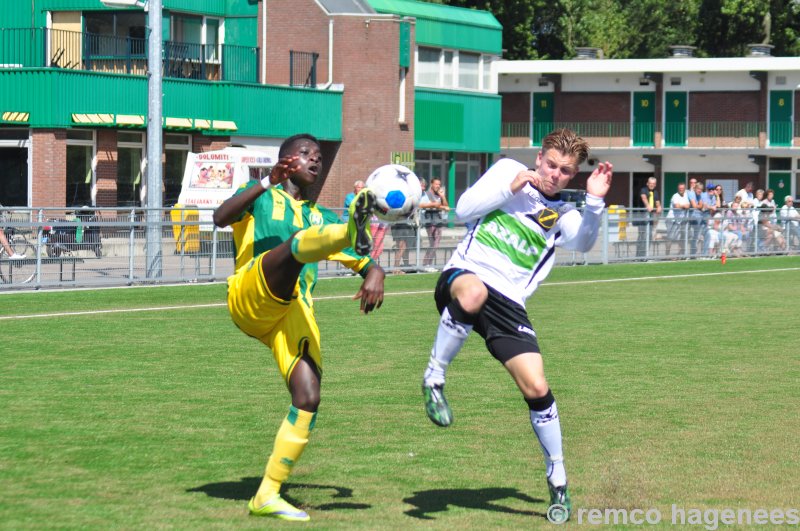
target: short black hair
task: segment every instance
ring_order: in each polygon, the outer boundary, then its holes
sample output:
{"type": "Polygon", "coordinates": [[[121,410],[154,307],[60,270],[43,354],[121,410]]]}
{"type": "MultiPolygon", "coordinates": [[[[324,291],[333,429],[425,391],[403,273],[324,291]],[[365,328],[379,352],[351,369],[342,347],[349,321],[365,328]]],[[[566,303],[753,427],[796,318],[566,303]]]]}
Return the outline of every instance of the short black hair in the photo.
{"type": "Polygon", "coordinates": [[[319,146],[320,144],[319,140],[311,134],[305,133],[293,135],[285,139],[282,143],[279,149],[279,158],[286,156],[292,148],[294,143],[300,140],[309,140],[315,143],[319,146]]]}

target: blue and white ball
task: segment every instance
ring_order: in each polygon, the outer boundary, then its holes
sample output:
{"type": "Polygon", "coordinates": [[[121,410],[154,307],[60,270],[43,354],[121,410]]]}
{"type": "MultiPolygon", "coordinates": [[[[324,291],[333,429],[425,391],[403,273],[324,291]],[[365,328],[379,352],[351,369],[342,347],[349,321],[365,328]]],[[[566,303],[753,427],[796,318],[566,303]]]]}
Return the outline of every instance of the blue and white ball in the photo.
{"type": "Polygon", "coordinates": [[[377,204],[376,215],[383,220],[394,221],[406,219],[413,215],[419,205],[421,196],[421,188],[419,179],[411,170],[404,166],[396,164],[388,164],[375,169],[365,182],[366,187],[373,191],[377,198],[377,204]]]}

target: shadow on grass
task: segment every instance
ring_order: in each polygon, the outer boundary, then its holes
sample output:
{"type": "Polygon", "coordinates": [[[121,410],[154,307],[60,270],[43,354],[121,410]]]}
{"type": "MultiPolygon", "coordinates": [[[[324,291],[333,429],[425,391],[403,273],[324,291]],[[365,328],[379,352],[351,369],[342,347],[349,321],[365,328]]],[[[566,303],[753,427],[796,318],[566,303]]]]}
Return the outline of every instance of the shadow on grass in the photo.
{"type": "MultiPolygon", "coordinates": [[[[368,504],[339,501],[315,505],[307,504],[292,496],[292,492],[300,496],[299,490],[311,489],[326,490],[331,491],[331,499],[347,499],[353,497],[353,490],[348,488],[330,485],[295,483],[284,483],[281,492],[283,498],[293,505],[299,505],[305,508],[325,511],[341,509],[367,509],[372,506],[368,504]]],[[[211,497],[226,499],[248,501],[258,489],[262,478],[258,477],[246,477],[236,481],[210,483],[193,488],[187,489],[187,492],[202,492],[211,497]]]]}
{"type": "Polygon", "coordinates": [[[429,514],[447,511],[449,506],[456,506],[465,508],[541,517],[546,519],[546,514],[542,512],[518,510],[494,502],[510,498],[519,500],[529,503],[541,503],[546,500],[530,497],[512,488],[485,488],[481,489],[438,489],[415,492],[413,496],[403,499],[404,502],[416,507],[404,512],[409,516],[420,519],[429,520],[436,519],[429,514]]]}

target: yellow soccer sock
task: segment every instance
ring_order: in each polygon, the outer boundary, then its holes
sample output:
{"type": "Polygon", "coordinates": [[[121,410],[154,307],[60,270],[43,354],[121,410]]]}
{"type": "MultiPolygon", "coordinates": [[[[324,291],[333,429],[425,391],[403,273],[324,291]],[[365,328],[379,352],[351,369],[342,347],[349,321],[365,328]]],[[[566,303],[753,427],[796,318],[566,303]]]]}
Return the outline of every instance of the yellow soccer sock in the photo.
{"type": "Polygon", "coordinates": [[[279,492],[282,484],[288,477],[294,465],[300,457],[308,441],[309,435],[314,426],[316,418],[316,412],[307,412],[291,406],[289,413],[283,422],[276,436],[273,451],[267,464],[264,477],[255,496],[254,505],[258,508],[279,492]]]}
{"type": "Polygon", "coordinates": [[[314,263],[325,259],[329,256],[351,245],[346,224],[330,224],[313,226],[299,232],[295,235],[291,245],[291,252],[295,259],[302,263],[314,263]]]}

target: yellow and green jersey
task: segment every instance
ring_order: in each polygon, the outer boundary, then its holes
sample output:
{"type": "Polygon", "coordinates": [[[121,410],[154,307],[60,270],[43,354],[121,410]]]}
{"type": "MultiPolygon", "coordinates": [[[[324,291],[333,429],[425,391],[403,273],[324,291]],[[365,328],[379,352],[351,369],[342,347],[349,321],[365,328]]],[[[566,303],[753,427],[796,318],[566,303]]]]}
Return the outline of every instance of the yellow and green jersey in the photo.
{"type": "MultiPolygon", "coordinates": [[[[298,201],[288,194],[279,186],[273,186],[257,198],[232,226],[235,249],[235,268],[237,272],[244,267],[255,257],[274,248],[291,237],[297,231],[316,225],[338,224],[342,222],[336,213],[311,201],[305,200],[298,201]]],[[[364,275],[373,262],[370,258],[358,255],[349,248],[328,257],[329,260],[337,261],[354,271],[364,275]]],[[[304,296],[312,291],[317,279],[318,265],[315,263],[305,265],[299,277],[300,291],[304,296]]],[[[250,187],[261,184],[256,180],[252,180],[238,188],[235,194],[239,194],[250,187]]]]}

